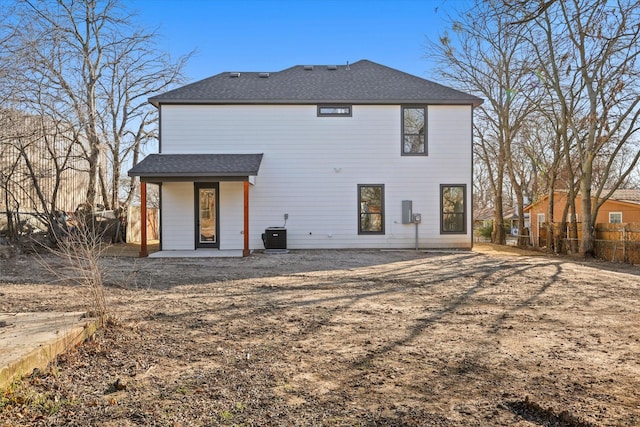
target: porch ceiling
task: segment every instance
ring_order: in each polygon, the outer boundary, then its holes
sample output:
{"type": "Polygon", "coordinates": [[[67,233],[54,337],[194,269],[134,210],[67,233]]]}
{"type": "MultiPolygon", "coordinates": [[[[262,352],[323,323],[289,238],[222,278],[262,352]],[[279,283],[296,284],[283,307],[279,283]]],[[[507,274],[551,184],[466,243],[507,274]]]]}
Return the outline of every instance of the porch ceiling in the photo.
{"type": "Polygon", "coordinates": [[[257,176],[263,155],[259,154],[151,154],[127,172],[130,177],[139,176],[142,181],[154,182],[175,181],[206,181],[221,180],[246,181],[251,176],[257,176]]]}

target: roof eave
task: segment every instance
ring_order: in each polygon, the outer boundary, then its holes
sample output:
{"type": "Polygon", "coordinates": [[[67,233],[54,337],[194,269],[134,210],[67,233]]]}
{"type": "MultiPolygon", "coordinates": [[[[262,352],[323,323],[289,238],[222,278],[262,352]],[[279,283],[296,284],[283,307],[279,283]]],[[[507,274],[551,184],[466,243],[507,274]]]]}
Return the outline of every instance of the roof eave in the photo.
{"type": "Polygon", "coordinates": [[[410,99],[360,100],[338,99],[321,99],[299,100],[292,100],[288,99],[274,100],[251,99],[245,100],[227,100],[195,99],[172,99],[150,98],[149,102],[158,108],[163,104],[174,105],[304,105],[327,104],[377,105],[391,105],[414,104],[437,105],[470,105],[474,107],[478,107],[483,103],[483,99],[471,99],[451,100],[433,99],[429,100],[425,99],[410,99]]]}
{"type": "Polygon", "coordinates": [[[226,172],[220,173],[194,172],[169,173],[155,172],[141,172],[130,170],[127,174],[132,177],[138,176],[151,177],[240,177],[257,176],[259,172],[255,171],[226,172]]]}

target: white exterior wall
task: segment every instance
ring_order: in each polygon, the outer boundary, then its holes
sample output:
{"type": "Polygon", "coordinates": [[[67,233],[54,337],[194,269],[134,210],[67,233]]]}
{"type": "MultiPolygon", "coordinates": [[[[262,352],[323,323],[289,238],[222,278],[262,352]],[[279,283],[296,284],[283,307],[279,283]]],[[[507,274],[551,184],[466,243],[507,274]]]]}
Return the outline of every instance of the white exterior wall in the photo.
{"type": "Polygon", "coordinates": [[[161,189],[161,207],[160,211],[161,219],[161,242],[163,250],[193,250],[195,245],[194,201],[194,187],[193,183],[185,182],[167,182],[162,184],[161,189]]]}
{"type": "Polygon", "coordinates": [[[244,195],[243,182],[220,182],[219,213],[219,222],[221,226],[219,240],[220,238],[220,250],[238,249],[243,249],[244,245],[244,195]]]}
{"type": "MultiPolygon", "coordinates": [[[[214,106],[162,105],[161,152],[166,154],[189,153],[265,153],[255,185],[250,186],[250,249],[263,249],[261,235],[266,227],[284,225],[284,213],[290,214],[286,225],[289,248],[415,248],[415,226],[401,224],[401,200],[413,200],[413,213],[422,213],[422,222],[418,227],[420,247],[470,247],[472,242],[471,195],[472,162],[471,158],[472,106],[428,106],[428,156],[401,156],[401,106],[369,106],[353,105],[353,117],[316,117],[316,106],[214,106]],[[385,184],[385,235],[358,235],[357,184],[385,184]],[[467,235],[440,235],[440,184],[466,184],[467,235]]],[[[193,223],[189,234],[185,232],[184,219],[193,217],[193,183],[163,184],[163,248],[194,248],[193,223]]],[[[243,183],[220,182],[220,249],[243,248],[243,183]]]]}

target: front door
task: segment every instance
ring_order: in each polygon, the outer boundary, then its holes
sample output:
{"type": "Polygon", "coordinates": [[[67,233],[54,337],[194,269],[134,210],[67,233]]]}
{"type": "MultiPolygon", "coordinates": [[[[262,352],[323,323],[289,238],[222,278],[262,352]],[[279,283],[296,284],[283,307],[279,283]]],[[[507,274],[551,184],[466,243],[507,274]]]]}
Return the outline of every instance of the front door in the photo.
{"type": "Polygon", "coordinates": [[[195,200],[196,248],[204,248],[219,247],[218,201],[219,187],[218,183],[195,183],[195,200]]]}

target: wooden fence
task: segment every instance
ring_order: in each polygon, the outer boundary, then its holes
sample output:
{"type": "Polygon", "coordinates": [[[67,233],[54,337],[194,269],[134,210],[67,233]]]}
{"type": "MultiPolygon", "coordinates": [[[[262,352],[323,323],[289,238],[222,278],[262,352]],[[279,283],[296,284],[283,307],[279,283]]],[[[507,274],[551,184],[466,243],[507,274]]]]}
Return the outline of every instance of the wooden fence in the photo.
{"type": "Polygon", "coordinates": [[[596,243],[595,241],[596,256],[608,260],[636,264],[640,264],[640,223],[627,223],[623,224],[596,224],[596,243]]]}
{"type": "MultiPolygon", "coordinates": [[[[127,211],[127,227],[126,240],[128,243],[135,242],[140,242],[141,238],[141,215],[139,206],[130,206],[127,211]]],[[[159,237],[159,210],[156,208],[147,208],[147,240],[157,240],[159,237]]]]}
{"type": "MultiPolygon", "coordinates": [[[[620,224],[602,223],[596,224],[594,248],[596,257],[606,260],[616,262],[623,262],[633,264],[640,264],[640,223],[624,223],[620,224]]],[[[559,236],[564,228],[566,237],[564,237],[565,243],[563,246],[565,253],[571,250],[571,242],[575,243],[576,248],[579,244],[582,234],[579,222],[577,235],[572,234],[565,223],[553,223],[554,235],[559,236]]],[[[547,246],[547,233],[546,224],[542,225],[539,231],[538,244],[541,247],[547,246]]]]}

